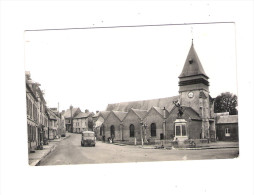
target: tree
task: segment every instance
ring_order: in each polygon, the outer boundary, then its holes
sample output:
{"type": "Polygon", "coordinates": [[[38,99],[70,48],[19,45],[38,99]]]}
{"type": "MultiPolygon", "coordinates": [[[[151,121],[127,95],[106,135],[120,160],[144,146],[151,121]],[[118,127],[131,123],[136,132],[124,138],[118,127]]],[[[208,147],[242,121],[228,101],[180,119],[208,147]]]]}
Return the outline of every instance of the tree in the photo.
{"type": "Polygon", "coordinates": [[[236,108],[238,104],[238,100],[237,96],[229,92],[224,92],[226,93],[221,93],[220,95],[215,98],[214,108],[214,112],[216,113],[225,112],[229,112],[230,115],[234,115],[238,114],[238,112],[236,108]]]}

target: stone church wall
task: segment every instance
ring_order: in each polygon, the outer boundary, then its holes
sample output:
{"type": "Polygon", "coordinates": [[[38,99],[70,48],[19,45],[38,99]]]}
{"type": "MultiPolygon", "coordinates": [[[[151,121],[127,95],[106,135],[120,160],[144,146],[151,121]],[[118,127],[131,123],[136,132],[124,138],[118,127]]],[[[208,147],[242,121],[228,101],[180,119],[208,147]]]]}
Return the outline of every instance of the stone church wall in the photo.
{"type": "Polygon", "coordinates": [[[108,116],[108,117],[104,123],[105,131],[105,135],[106,141],[108,137],[111,137],[110,132],[110,128],[113,124],[114,125],[115,131],[115,136],[114,140],[121,140],[120,125],[121,123],[119,119],[112,113],[108,116]]]}
{"type": "Polygon", "coordinates": [[[147,125],[146,133],[146,137],[147,139],[150,138],[157,140],[161,139],[160,138],[160,134],[162,133],[163,135],[163,119],[159,113],[154,110],[151,110],[149,114],[148,114],[144,120],[145,120],[148,126],[147,125]],[[156,124],[156,136],[154,137],[151,136],[151,124],[154,123],[156,124]]]}
{"type": "Polygon", "coordinates": [[[136,137],[137,141],[141,141],[141,133],[140,135],[141,129],[141,125],[140,123],[141,121],[137,115],[132,111],[130,111],[127,115],[125,119],[123,121],[123,139],[126,140],[133,142],[134,142],[135,137],[136,137]],[[130,125],[133,124],[135,129],[134,137],[130,137],[130,125]]]}

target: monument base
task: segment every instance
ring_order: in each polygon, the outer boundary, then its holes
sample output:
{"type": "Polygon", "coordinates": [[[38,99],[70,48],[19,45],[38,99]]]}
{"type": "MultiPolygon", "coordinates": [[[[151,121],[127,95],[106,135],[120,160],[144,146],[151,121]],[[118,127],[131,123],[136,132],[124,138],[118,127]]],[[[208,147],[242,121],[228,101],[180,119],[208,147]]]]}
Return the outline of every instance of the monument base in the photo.
{"type": "Polygon", "coordinates": [[[176,142],[176,140],[181,142],[187,139],[188,139],[187,128],[186,123],[187,125],[187,121],[184,119],[176,119],[174,123],[175,125],[174,124],[175,128],[175,135],[174,139],[176,142]]]}

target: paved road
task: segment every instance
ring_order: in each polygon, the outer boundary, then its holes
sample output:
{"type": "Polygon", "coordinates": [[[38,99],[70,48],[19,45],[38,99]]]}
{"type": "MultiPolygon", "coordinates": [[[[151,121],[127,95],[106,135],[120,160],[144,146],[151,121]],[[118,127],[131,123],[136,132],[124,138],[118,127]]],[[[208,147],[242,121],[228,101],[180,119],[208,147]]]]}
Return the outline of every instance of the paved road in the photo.
{"type": "Polygon", "coordinates": [[[162,161],[179,160],[187,160],[210,159],[217,159],[234,158],[238,156],[239,149],[237,148],[220,149],[200,150],[174,150],[152,149],[143,149],[137,146],[121,146],[107,143],[103,143],[99,141],[96,143],[96,147],[81,147],[80,143],[81,139],[81,134],[70,134],[70,137],[60,142],[56,149],[40,162],[40,165],[59,165],[74,164],[109,163],[132,162],[162,161]]]}

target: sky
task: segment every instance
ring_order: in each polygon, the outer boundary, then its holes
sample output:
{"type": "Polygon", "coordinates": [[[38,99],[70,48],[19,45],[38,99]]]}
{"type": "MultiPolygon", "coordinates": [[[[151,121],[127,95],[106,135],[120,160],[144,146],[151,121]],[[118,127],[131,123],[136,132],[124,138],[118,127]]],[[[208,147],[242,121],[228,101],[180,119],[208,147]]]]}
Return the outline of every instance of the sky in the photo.
{"type": "MultiPolygon", "coordinates": [[[[88,109],[94,112],[97,110],[105,110],[108,104],[112,103],[141,100],[160,98],[168,97],[178,95],[178,77],[181,72],[193,39],[194,46],[200,59],[204,69],[210,80],[210,95],[214,98],[221,93],[226,91],[237,94],[235,27],[234,23],[227,23],[211,24],[178,25],[155,26],[149,27],[129,27],[69,30],[35,31],[26,31],[24,36],[25,58],[25,70],[30,71],[32,80],[41,84],[41,89],[45,91],[45,98],[49,107],[57,107],[59,102],[60,110],[67,109],[71,104],[75,107],[80,107],[82,111],[88,109]]],[[[102,20],[96,27],[107,27],[107,23],[102,20]]],[[[133,22],[129,20],[129,25],[137,25],[133,18],[133,22]]],[[[152,22],[147,25],[159,25],[152,22]]],[[[78,25],[76,28],[87,27],[78,25]]],[[[65,26],[68,28],[74,27],[72,26],[65,26]]]]}

